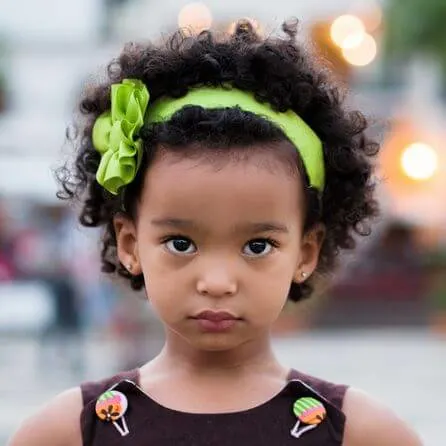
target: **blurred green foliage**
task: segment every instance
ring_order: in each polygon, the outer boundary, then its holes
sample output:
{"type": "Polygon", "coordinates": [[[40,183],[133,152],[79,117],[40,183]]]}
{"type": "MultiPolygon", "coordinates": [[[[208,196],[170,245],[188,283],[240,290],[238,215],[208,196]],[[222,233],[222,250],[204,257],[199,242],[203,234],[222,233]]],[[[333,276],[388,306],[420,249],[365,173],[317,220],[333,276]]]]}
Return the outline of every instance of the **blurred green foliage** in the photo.
{"type": "Polygon", "coordinates": [[[402,60],[417,54],[423,54],[431,56],[437,59],[441,67],[444,81],[446,84],[446,0],[388,0],[385,12],[386,27],[385,34],[384,50],[387,57],[402,60]]]}
{"type": "Polygon", "coordinates": [[[429,282],[428,297],[430,302],[434,309],[439,310],[446,311],[446,248],[444,247],[431,252],[428,252],[424,258],[424,264],[428,272],[429,282]]]}
{"type": "Polygon", "coordinates": [[[4,111],[6,107],[7,99],[6,97],[7,93],[7,81],[6,66],[7,62],[8,52],[7,40],[0,34],[0,113],[4,111]]]}

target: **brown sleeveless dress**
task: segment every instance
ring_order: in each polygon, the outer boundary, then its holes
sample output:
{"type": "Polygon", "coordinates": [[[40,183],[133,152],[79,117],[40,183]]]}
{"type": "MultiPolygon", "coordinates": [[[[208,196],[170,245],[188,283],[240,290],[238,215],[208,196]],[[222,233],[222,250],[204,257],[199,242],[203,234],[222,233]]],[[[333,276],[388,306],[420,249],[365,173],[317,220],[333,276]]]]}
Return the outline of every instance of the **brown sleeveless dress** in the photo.
{"type": "MultiPolygon", "coordinates": [[[[163,407],[152,399],[139,388],[139,370],[132,370],[101,381],[84,383],[81,387],[84,406],[81,415],[81,423],[83,446],[246,446],[342,446],[345,418],[341,410],[347,387],[343,385],[337,385],[291,370],[288,383],[279,393],[266,403],[248,410],[234,413],[206,414],[185,413],[163,407]],[[105,392],[112,389],[118,391],[126,396],[129,405],[124,416],[129,433],[123,436],[112,422],[100,420],[95,411],[97,399],[105,392]],[[326,411],[326,416],[316,427],[308,429],[311,423],[300,422],[297,431],[303,433],[297,437],[290,434],[298,420],[292,409],[297,399],[311,397],[322,403],[326,411]]],[[[122,426],[122,419],[115,422],[122,426]]]]}

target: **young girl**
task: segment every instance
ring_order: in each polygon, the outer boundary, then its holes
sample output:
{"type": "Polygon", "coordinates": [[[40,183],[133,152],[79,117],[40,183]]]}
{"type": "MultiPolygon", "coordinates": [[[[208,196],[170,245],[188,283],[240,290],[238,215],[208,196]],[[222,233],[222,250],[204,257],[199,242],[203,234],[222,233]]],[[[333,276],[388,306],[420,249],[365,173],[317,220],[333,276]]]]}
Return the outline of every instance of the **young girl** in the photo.
{"type": "Polygon", "coordinates": [[[160,354],[142,367],[98,382],[88,383],[59,395],[34,417],[28,420],[13,438],[10,446],[143,446],[233,446],[237,445],[298,446],[420,446],[417,436],[389,410],[359,390],[327,382],[281,365],[271,349],[270,329],[288,299],[298,301],[311,295],[320,275],[331,270],[340,250],[354,248],[354,234],[369,235],[367,221],[377,213],[371,162],[378,149],[364,134],[367,124],[362,114],[345,110],[340,92],[331,84],[328,76],[315,66],[296,41],[296,24],[284,24],[285,39],[259,37],[248,23],[240,22],[232,36],[218,36],[209,31],[192,38],[178,33],[163,44],[129,45],[109,70],[109,81],[89,91],[79,107],[84,116],[75,167],[60,176],[66,197],[82,201],[80,220],[85,226],[104,226],[102,261],[105,272],[119,274],[136,290],[144,287],[148,299],[165,326],[166,342],[160,354]]]}

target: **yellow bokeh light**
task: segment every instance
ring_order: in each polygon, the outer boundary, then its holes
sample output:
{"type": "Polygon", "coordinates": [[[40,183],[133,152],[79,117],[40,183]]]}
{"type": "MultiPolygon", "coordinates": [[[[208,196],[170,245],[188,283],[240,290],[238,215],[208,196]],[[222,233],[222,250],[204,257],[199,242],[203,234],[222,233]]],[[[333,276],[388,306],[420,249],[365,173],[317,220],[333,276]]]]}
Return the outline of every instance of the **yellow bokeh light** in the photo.
{"type": "Polygon", "coordinates": [[[420,181],[429,179],[433,177],[438,167],[438,157],[436,151],[430,146],[424,143],[417,142],[410,145],[403,151],[401,158],[401,166],[404,172],[409,178],[420,181]]]}
{"type": "Polygon", "coordinates": [[[341,49],[349,49],[357,47],[361,44],[366,34],[365,33],[361,34],[355,33],[357,34],[352,34],[344,39],[344,40],[341,46],[340,44],[341,49]]]}
{"type": "Polygon", "coordinates": [[[366,33],[364,23],[357,17],[353,15],[343,15],[334,20],[330,29],[330,34],[333,41],[341,48],[357,47],[363,39],[366,33]]]}
{"type": "Polygon", "coordinates": [[[342,53],[346,61],[352,65],[357,66],[365,66],[371,63],[375,58],[377,54],[377,45],[375,40],[370,34],[366,34],[358,45],[353,47],[347,48],[342,48],[342,53]]]}
{"type": "Polygon", "coordinates": [[[211,29],[212,21],[212,15],[208,7],[204,3],[200,2],[193,2],[195,3],[190,3],[184,6],[181,10],[178,17],[178,24],[180,28],[185,28],[190,30],[194,33],[197,34],[205,30],[211,29]]]}

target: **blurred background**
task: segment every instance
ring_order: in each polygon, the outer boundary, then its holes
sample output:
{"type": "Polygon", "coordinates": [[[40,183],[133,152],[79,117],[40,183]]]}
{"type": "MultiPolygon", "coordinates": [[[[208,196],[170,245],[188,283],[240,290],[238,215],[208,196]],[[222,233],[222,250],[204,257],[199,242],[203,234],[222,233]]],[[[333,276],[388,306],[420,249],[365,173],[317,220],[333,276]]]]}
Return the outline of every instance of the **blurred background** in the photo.
{"type": "Polygon", "coordinates": [[[56,186],[52,173],[70,149],[64,146],[66,127],[70,124],[78,95],[86,81],[118,53],[126,41],[148,39],[184,26],[196,32],[210,28],[230,31],[235,19],[249,18],[262,34],[277,33],[283,20],[294,16],[301,20],[301,37],[310,44],[340,83],[351,89],[350,104],[365,111],[373,123],[371,134],[384,144],[377,173],[382,179],[379,192],[383,212],[371,237],[361,243],[354,255],[344,256],[340,273],[330,288],[307,303],[286,307],[275,329],[276,350],[285,363],[323,378],[359,386],[385,401],[422,435],[426,445],[444,445],[443,400],[446,396],[446,77],[446,2],[442,0],[329,0],[319,2],[232,0],[198,3],[176,0],[79,0],[70,3],[53,0],[4,0],[0,1],[0,240],[0,444],[4,444],[20,422],[56,393],[83,380],[99,378],[136,365],[156,354],[162,342],[162,330],[142,296],[131,294],[122,285],[100,274],[97,249],[99,232],[79,228],[74,211],[56,199],[56,186]],[[425,403],[431,410],[418,410],[425,403]]]}

